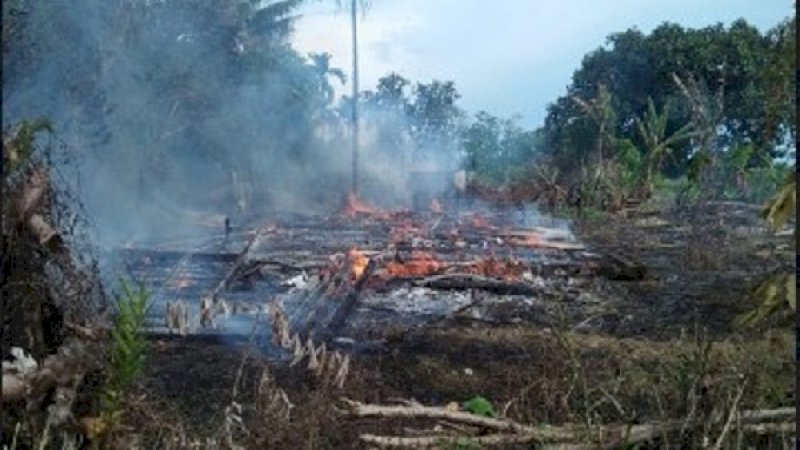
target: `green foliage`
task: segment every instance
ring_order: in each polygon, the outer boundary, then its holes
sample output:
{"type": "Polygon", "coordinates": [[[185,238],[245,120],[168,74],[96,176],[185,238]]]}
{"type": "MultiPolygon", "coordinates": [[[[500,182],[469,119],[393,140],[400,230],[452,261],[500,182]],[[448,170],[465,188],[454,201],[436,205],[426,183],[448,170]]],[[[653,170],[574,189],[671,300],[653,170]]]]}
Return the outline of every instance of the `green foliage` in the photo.
{"type": "Polygon", "coordinates": [[[108,372],[103,391],[103,409],[105,413],[112,417],[120,411],[122,398],[126,390],[135,380],[143,370],[146,350],[146,340],[144,334],[145,319],[149,305],[150,295],[144,286],[140,284],[134,290],[125,279],[120,279],[120,285],[123,291],[123,295],[117,298],[118,313],[111,337],[110,357],[107,368],[108,372]]]}
{"type": "Polygon", "coordinates": [[[778,193],[764,208],[762,215],[768,222],[773,229],[779,229],[783,227],[788,223],[789,219],[795,215],[796,209],[796,171],[792,170],[787,176],[784,185],[778,193]]]}
{"type": "Polygon", "coordinates": [[[635,29],[611,35],[606,46],[586,55],[565,94],[549,106],[543,129],[545,151],[562,174],[568,176],[577,174],[590,157],[614,146],[612,140],[628,139],[639,149],[646,160],[644,180],[650,180],[660,172],[672,177],[688,174],[692,180],[698,179],[715,153],[752,144],[754,155],[749,162],[749,170],[758,158],[770,160],[784,152],[787,144],[793,142],[796,114],[794,88],[794,16],[764,34],[743,20],[739,20],[726,27],[720,24],[699,29],[687,29],[675,24],[664,23],[647,35],[635,29]]]}
{"type": "MultiPolygon", "coordinates": [[[[758,304],[754,309],[740,316],[737,321],[740,325],[749,326],[754,326],[777,314],[787,310],[796,312],[796,273],[775,273],[760,283],[753,294],[758,304]]],[[[783,228],[796,213],[796,171],[792,170],[786,178],[784,185],[775,197],[769,201],[762,212],[762,216],[766,219],[772,229],[777,230],[783,228]]],[[[793,240],[796,244],[796,230],[793,240]]]]}
{"type": "Polygon", "coordinates": [[[700,182],[703,171],[712,164],[712,157],[709,151],[705,150],[700,150],[692,156],[689,162],[687,175],[688,179],[691,183],[698,183],[700,182]]]}
{"type": "Polygon", "coordinates": [[[379,107],[389,111],[400,112],[405,114],[411,110],[412,99],[409,98],[408,89],[411,82],[399,74],[393,72],[382,77],[378,81],[375,93],[367,90],[363,95],[364,100],[369,106],[379,107]]]}
{"type": "MultiPolygon", "coordinates": [[[[188,204],[209,182],[222,187],[236,175],[239,183],[261,188],[271,167],[291,159],[304,161],[316,147],[311,144],[318,121],[323,120],[333,97],[330,83],[342,73],[329,65],[324,54],[306,59],[289,46],[290,29],[302,0],[255,1],[179,0],[164,2],[78,0],[66,8],[53,2],[25,2],[24,40],[8,49],[4,69],[4,113],[23,116],[46,113],[91,162],[100,162],[122,191],[150,197],[171,195],[188,204]],[[156,192],[154,179],[170,179],[183,188],[156,192]]],[[[283,182],[281,170],[269,182],[283,182]]]]}
{"type": "Polygon", "coordinates": [[[788,311],[796,312],[796,274],[777,273],[772,275],[760,283],[753,294],[757,304],[755,308],[739,316],[736,321],[738,325],[748,327],[755,326],[778,314],[788,311]]]}
{"type": "Polygon", "coordinates": [[[32,120],[23,120],[17,127],[16,131],[13,136],[9,141],[3,143],[3,163],[6,169],[3,173],[8,174],[15,172],[20,166],[24,164],[33,153],[35,140],[39,133],[44,132],[53,133],[53,125],[48,119],[40,118],[32,120]]]}
{"type": "Polygon", "coordinates": [[[627,190],[633,189],[644,181],[643,159],[639,150],[630,139],[618,139],[616,143],[615,153],[622,173],[621,174],[622,182],[627,190]]]}
{"type": "Polygon", "coordinates": [[[698,151],[692,158],[689,165],[688,180],[690,184],[687,188],[687,192],[692,190],[697,198],[744,201],[753,202],[764,202],[775,194],[788,170],[785,164],[771,161],[761,153],[753,143],[743,143],[725,151],[715,154],[707,150],[698,151]]]}
{"type": "Polygon", "coordinates": [[[461,144],[465,154],[466,167],[475,173],[479,180],[485,184],[495,186],[510,182],[521,181],[526,174],[526,170],[533,161],[538,144],[538,138],[534,132],[524,130],[515,124],[515,120],[504,120],[485,112],[480,112],[475,115],[475,120],[461,132],[461,144]]]}
{"type": "Polygon", "coordinates": [[[578,105],[582,112],[592,120],[596,127],[595,138],[595,147],[594,156],[596,160],[597,167],[602,167],[606,158],[610,156],[605,149],[615,140],[615,134],[614,127],[617,115],[613,107],[613,95],[604,83],[599,82],[597,86],[596,91],[589,101],[575,95],[570,98],[578,105]]]}
{"type": "Polygon", "coordinates": [[[434,152],[440,154],[448,150],[452,151],[458,135],[460,122],[464,114],[456,105],[456,101],[462,96],[457,90],[453,81],[443,81],[434,80],[429,83],[417,83],[413,89],[413,103],[408,104],[406,109],[410,124],[410,134],[415,143],[416,150],[415,155],[420,160],[431,157],[434,152]]]}
{"type": "Polygon", "coordinates": [[[497,417],[492,404],[485,398],[481,396],[476,396],[469,400],[463,404],[463,408],[473,414],[478,415],[489,417],[497,417]]]}
{"type": "Polygon", "coordinates": [[[661,170],[665,158],[673,158],[673,147],[691,138],[695,134],[692,130],[693,125],[689,123],[679,128],[668,135],[668,126],[672,111],[672,102],[668,100],[663,107],[662,111],[659,113],[652,98],[648,96],[648,107],[643,117],[635,118],[639,134],[644,146],[644,151],[647,161],[645,182],[650,184],[653,174],[661,170]]]}
{"type": "Polygon", "coordinates": [[[796,16],[790,18],[783,21],[766,33],[766,39],[769,50],[766,55],[765,66],[760,69],[761,81],[766,87],[763,102],[765,113],[760,119],[760,125],[764,130],[762,141],[766,143],[783,141],[783,135],[788,134],[790,146],[796,139],[796,97],[795,69],[796,65],[796,16]]]}
{"type": "Polygon", "coordinates": [[[327,52],[323,53],[313,53],[309,54],[313,69],[317,77],[318,93],[326,106],[330,105],[333,101],[334,97],[334,91],[328,80],[330,76],[343,84],[346,82],[346,74],[340,69],[331,67],[330,64],[331,55],[327,52]]]}

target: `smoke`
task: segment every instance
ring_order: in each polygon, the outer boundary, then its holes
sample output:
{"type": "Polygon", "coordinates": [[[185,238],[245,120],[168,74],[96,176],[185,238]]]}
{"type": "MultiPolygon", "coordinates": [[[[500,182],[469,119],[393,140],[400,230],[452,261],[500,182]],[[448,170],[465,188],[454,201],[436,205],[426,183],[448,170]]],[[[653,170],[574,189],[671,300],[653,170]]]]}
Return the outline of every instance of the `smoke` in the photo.
{"type": "MultiPolygon", "coordinates": [[[[80,0],[66,4],[54,0],[29,3],[21,46],[11,50],[12,58],[3,66],[18,76],[3,78],[3,118],[7,125],[32,116],[52,119],[59,137],[80,157],[80,184],[76,171],[73,180],[94,225],[96,242],[102,246],[164,240],[170,237],[219,232],[227,215],[236,226],[280,212],[330,213],[340,209],[351,184],[351,127],[325,95],[330,78],[288,45],[287,17],[299,2],[274,2],[259,10],[244,3],[203,0],[122,1],[80,0]]],[[[410,138],[411,125],[403,112],[374,106],[362,108],[359,156],[359,196],[383,208],[410,207],[414,193],[412,173],[453,171],[458,163],[458,151],[454,139],[436,139],[424,143],[410,138]],[[430,156],[422,162],[414,155],[422,153],[430,156]]],[[[439,185],[423,187],[441,192],[446,188],[445,177],[439,185]]]]}

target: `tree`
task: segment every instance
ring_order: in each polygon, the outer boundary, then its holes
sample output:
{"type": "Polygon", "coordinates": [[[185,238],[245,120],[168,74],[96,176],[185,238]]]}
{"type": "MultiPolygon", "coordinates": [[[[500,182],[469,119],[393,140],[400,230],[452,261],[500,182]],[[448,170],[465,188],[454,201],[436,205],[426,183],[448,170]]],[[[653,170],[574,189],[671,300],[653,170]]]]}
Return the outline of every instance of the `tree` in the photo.
{"type": "Polygon", "coordinates": [[[376,104],[380,106],[399,111],[407,111],[409,107],[409,100],[407,96],[407,88],[410,84],[409,80],[396,73],[393,72],[381,78],[378,81],[375,97],[376,104]]]}
{"type": "MultiPolygon", "coordinates": [[[[636,121],[648,114],[648,96],[657,105],[673,104],[664,136],[674,135],[691,120],[697,120],[696,104],[688,101],[673,76],[679,77],[688,89],[703,94],[719,114],[712,137],[686,139],[671,146],[671,157],[660,166],[667,176],[678,176],[689,172],[691,158],[703,140],[721,150],[752,142],[761,155],[778,156],[794,131],[794,78],[794,18],[786,20],[764,35],[741,18],[727,27],[721,24],[690,30],[673,23],[664,23],[646,35],[634,28],[610,35],[605,46],[587,54],[574,74],[565,94],[549,106],[543,129],[550,158],[566,173],[575,169],[576,161],[583,161],[589,153],[597,153],[598,145],[597,132],[611,133],[619,139],[628,139],[641,149],[647,147],[636,121]],[[599,85],[605,86],[610,94],[614,118],[600,126],[594,106],[582,105],[572,99],[597,99],[599,85]]],[[[765,160],[754,156],[751,165],[765,160]]],[[[606,143],[604,151],[613,146],[606,143]]]]}
{"type": "Polygon", "coordinates": [[[783,21],[775,27],[767,32],[766,39],[769,50],[766,54],[766,63],[760,72],[761,80],[765,87],[765,94],[763,98],[764,113],[758,126],[763,130],[762,141],[766,146],[773,143],[777,146],[786,145],[792,146],[796,139],[796,71],[796,16],[783,21]]]}
{"type": "Polygon", "coordinates": [[[408,108],[408,113],[412,126],[412,134],[417,144],[417,151],[424,155],[426,150],[441,149],[449,143],[454,142],[457,136],[459,121],[464,115],[457,106],[456,102],[461,96],[456,89],[454,82],[450,81],[443,82],[435,80],[427,84],[417,83],[413,90],[413,102],[408,108]]]}
{"type": "Polygon", "coordinates": [[[532,162],[539,143],[535,132],[525,130],[518,126],[514,119],[501,119],[486,112],[482,111],[476,114],[474,119],[470,125],[465,127],[461,133],[461,144],[465,153],[465,165],[467,169],[474,172],[480,181],[493,185],[505,184],[510,182],[521,181],[524,174],[532,162]]]}
{"type": "Polygon", "coordinates": [[[644,144],[646,159],[646,172],[644,180],[648,190],[652,192],[652,182],[653,174],[659,172],[665,158],[672,156],[673,146],[686,140],[693,136],[691,123],[685,125],[671,134],[667,136],[667,127],[671,111],[671,103],[667,102],[659,114],[652,99],[648,96],[648,108],[643,117],[635,119],[638,131],[644,144]]]}
{"type": "Polygon", "coordinates": [[[318,93],[324,102],[324,106],[328,106],[333,102],[334,96],[334,91],[329,81],[330,78],[336,79],[343,85],[346,81],[346,76],[343,70],[338,68],[331,68],[330,63],[331,55],[326,52],[322,53],[312,53],[308,56],[312,64],[312,70],[316,77],[318,88],[318,93]]]}
{"type": "Polygon", "coordinates": [[[596,169],[596,178],[602,177],[603,169],[607,155],[605,154],[607,149],[614,138],[614,132],[613,128],[615,119],[615,112],[612,106],[612,101],[610,92],[604,84],[598,84],[596,96],[591,100],[587,101],[576,96],[572,96],[573,101],[578,104],[585,114],[593,120],[597,127],[595,157],[598,159],[595,165],[596,169]]]}

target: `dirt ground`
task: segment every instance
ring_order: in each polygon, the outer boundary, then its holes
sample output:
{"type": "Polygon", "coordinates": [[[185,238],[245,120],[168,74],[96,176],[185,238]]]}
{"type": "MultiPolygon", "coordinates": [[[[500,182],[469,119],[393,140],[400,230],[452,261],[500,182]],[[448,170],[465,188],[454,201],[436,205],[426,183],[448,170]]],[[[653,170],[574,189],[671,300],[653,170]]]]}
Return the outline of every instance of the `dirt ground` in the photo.
{"type": "Polygon", "coordinates": [[[794,404],[794,340],[790,331],[738,330],[732,325],[734,317],[752,306],[747,296],[764,273],[794,267],[790,236],[775,236],[767,231],[751,205],[719,204],[692,209],[645,207],[620,215],[580,223],[574,231],[595,253],[623,255],[647,268],[644,280],[618,281],[598,277],[580,288],[583,301],[592,308],[578,324],[570,314],[558,318],[559,307],[541,310],[517,323],[486,323],[466,317],[393,333],[381,351],[355,356],[346,385],[340,392],[319,385],[300,365],[292,368],[252,355],[241,365],[249,347],[247,341],[222,343],[212,338],[152,336],[147,373],[132,399],[131,426],[152,431],[151,440],[170,433],[198,437],[215,436],[224,426],[225,407],[234,399],[244,406],[243,416],[253,415],[242,441],[259,448],[359,448],[358,433],[401,434],[422,423],[350,418],[337,414],[331,406],[341,397],[380,404],[399,397],[431,405],[463,402],[477,395],[487,397],[501,415],[526,423],[559,424],[581,422],[581,405],[601,391],[612,393],[617,402],[600,402],[594,411],[603,422],[631,422],[686,415],[687,404],[682,398],[680,373],[690,373],[702,364],[710,383],[705,395],[722,398],[731,395],[731,374],[749,379],[741,407],[766,409],[794,404]],[[258,382],[266,369],[294,405],[288,419],[266,419],[252,412],[258,382]],[[700,362],[700,349],[713,340],[713,350],[700,362]],[[580,388],[580,379],[596,389],[580,388]]]}

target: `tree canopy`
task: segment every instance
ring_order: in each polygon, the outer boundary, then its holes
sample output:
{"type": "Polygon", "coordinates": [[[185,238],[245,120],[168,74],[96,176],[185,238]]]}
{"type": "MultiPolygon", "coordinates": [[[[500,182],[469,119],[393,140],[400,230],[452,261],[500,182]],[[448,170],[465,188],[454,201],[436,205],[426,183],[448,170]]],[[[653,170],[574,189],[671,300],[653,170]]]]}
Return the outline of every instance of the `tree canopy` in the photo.
{"type": "MultiPolygon", "coordinates": [[[[555,157],[565,169],[571,164],[575,169],[588,150],[596,147],[598,128],[582,106],[571,99],[580,99],[587,102],[597,99],[601,89],[606,88],[610,96],[609,103],[614,114],[605,132],[632,141],[643,154],[648,146],[648,133],[641,133],[636,123],[652,113],[651,104],[660,109],[672,105],[662,120],[666,122],[662,135],[673,136],[693,120],[691,107],[673,78],[693,79],[699,93],[712,96],[719,91],[722,99],[719,123],[715,124],[714,134],[720,149],[751,143],[762,155],[779,156],[795,136],[795,113],[794,76],[789,68],[794,66],[794,18],[790,18],[764,34],[741,18],[727,27],[720,24],[699,29],[688,29],[672,23],[664,23],[647,35],[634,28],[610,35],[606,45],[586,55],[573,77],[566,94],[549,106],[544,128],[547,144],[544,150],[555,157]]],[[[671,156],[663,165],[667,174],[678,175],[687,173],[689,160],[698,147],[696,140],[687,139],[671,145],[671,156]]]]}

